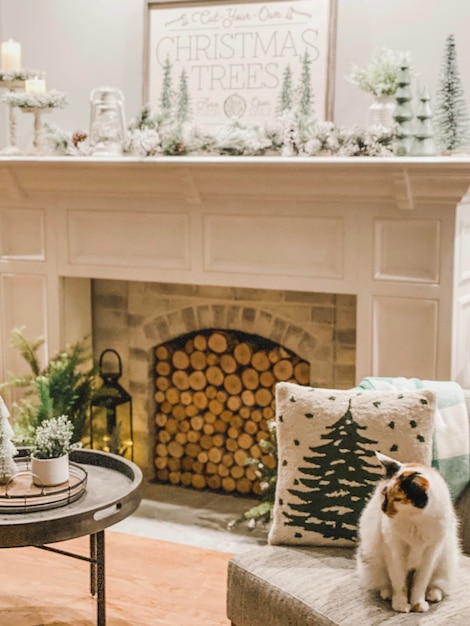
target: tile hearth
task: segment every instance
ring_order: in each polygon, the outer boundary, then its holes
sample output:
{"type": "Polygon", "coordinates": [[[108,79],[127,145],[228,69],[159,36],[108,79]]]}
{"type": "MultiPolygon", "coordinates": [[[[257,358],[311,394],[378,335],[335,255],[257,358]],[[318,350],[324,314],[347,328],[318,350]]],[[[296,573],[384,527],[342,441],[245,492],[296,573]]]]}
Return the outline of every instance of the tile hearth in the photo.
{"type": "Polygon", "coordinates": [[[238,553],[256,545],[266,544],[268,528],[259,523],[253,530],[249,528],[247,522],[240,522],[230,531],[227,526],[232,520],[236,519],[258,501],[254,499],[205,491],[198,491],[187,488],[150,482],[144,484],[142,503],[135,513],[108,530],[115,531],[229,553],[238,553]]]}

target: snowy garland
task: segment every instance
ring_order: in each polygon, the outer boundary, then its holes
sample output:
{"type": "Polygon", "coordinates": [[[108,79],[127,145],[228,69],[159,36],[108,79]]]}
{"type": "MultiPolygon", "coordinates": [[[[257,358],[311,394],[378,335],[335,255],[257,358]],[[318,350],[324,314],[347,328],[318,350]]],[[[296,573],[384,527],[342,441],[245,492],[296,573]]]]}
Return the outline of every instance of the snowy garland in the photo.
{"type": "Polygon", "coordinates": [[[26,108],[38,108],[42,109],[53,108],[62,108],[66,106],[68,102],[67,96],[62,92],[56,90],[52,90],[44,94],[31,94],[24,92],[10,92],[3,95],[1,101],[13,107],[26,108]]]}
{"type": "Polygon", "coordinates": [[[214,130],[205,129],[188,122],[182,125],[162,120],[150,115],[148,107],[144,107],[138,118],[130,124],[127,137],[123,145],[124,153],[129,155],[148,156],[208,155],[259,156],[265,155],[296,156],[394,156],[395,131],[378,126],[365,129],[358,126],[346,127],[337,126],[332,122],[319,122],[311,118],[306,118],[291,110],[287,111],[275,122],[268,124],[244,124],[239,120],[234,120],[224,126],[214,130]]]}
{"type": "MultiPolygon", "coordinates": [[[[284,120],[276,123],[260,125],[244,125],[238,120],[216,131],[210,131],[195,124],[187,123],[181,126],[164,124],[152,126],[131,127],[122,145],[124,155],[141,157],[172,156],[186,155],[191,156],[302,156],[338,156],[343,157],[356,156],[394,157],[395,131],[381,127],[370,127],[365,129],[358,126],[346,127],[337,126],[332,122],[313,122],[309,125],[300,129],[294,118],[285,115],[284,120]]],[[[54,125],[44,124],[45,138],[51,152],[65,156],[89,156],[91,152],[85,132],[73,133],[65,131],[54,125]]]]}
{"type": "Polygon", "coordinates": [[[23,82],[30,79],[40,76],[42,74],[37,70],[22,69],[20,70],[14,70],[6,71],[0,70],[0,82],[12,83],[13,82],[23,82]]]}
{"type": "Polygon", "coordinates": [[[43,140],[51,153],[63,156],[89,156],[91,151],[87,139],[87,133],[84,131],[77,131],[73,133],[62,129],[55,125],[51,124],[45,123],[43,140]]]}

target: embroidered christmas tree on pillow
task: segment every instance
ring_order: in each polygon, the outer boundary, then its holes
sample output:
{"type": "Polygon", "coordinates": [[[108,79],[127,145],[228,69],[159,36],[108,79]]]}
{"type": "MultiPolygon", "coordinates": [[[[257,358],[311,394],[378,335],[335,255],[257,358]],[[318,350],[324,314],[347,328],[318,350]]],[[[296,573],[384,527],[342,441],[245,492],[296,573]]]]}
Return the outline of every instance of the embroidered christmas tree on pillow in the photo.
{"type": "Polygon", "coordinates": [[[430,390],[394,391],[330,390],[314,388],[288,383],[279,383],[276,388],[276,414],[279,464],[272,526],[269,535],[269,544],[353,545],[356,539],[359,516],[376,482],[383,474],[375,455],[375,449],[403,461],[413,461],[431,464],[433,421],[436,399],[435,394],[430,390]]]}

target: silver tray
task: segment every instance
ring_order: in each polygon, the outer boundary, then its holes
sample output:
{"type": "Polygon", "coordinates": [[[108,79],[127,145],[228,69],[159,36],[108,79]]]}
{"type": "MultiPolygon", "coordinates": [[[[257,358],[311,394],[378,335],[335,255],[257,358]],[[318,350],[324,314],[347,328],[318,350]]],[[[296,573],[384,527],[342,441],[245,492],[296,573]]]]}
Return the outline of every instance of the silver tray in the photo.
{"type": "Polygon", "coordinates": [[[0,513],[28,513],[34,511],[51,509],[67,505],[79,499],[86,492],[87,478],[87,472],[78,464],[70,461],[70,477],[68,481],[54,487],[38,486],[33,484],[30,460],[27,456],[15,460],[18,467],[18,473],[5,484],[0,486],[0,513]]]}

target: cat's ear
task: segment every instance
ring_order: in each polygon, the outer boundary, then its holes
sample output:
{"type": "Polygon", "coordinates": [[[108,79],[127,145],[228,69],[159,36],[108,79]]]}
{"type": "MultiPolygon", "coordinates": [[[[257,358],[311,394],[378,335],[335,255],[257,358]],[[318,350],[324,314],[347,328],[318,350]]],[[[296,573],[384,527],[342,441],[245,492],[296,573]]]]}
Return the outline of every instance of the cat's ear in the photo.
{"type": "Polygon", "coordinates": [[[398,472],[402,465],[400,462],[377,451],[375,451],[376,456],[385,469],[386,477],[390,478],[398,472]]]}

